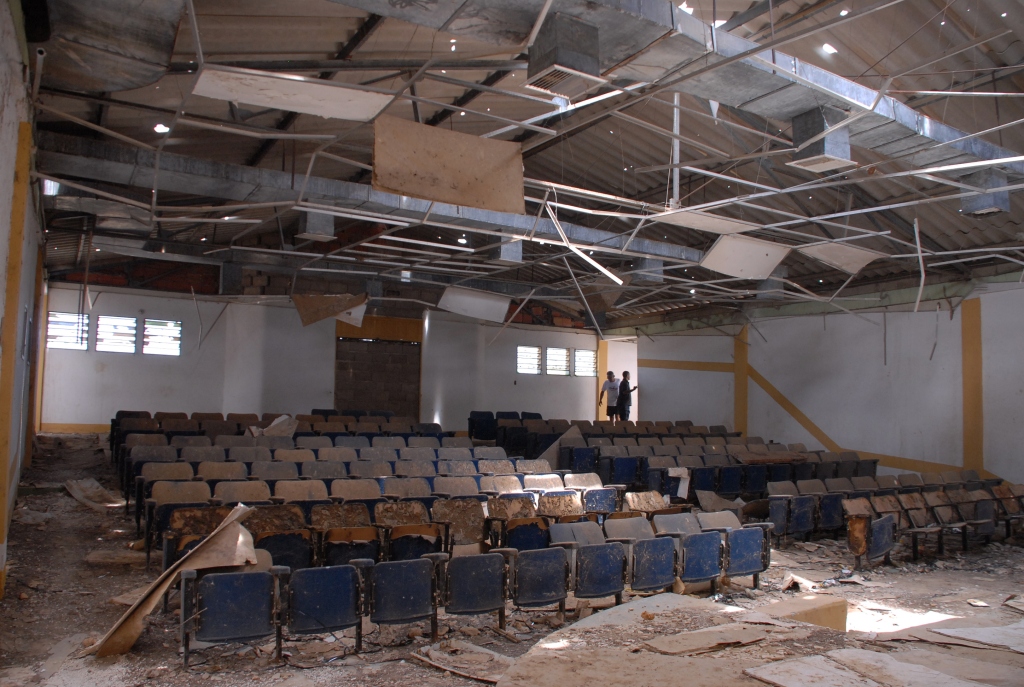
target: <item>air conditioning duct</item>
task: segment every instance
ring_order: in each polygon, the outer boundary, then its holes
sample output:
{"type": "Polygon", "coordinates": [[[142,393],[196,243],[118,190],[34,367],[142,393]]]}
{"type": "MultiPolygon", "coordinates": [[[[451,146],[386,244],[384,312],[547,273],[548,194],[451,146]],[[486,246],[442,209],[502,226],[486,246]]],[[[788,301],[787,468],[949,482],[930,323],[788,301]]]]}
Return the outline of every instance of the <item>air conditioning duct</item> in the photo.
{"type": "Polygon", "coordinates": [[[598,28],[568,15],[554,13],[545,20],[529,53],[528,77],[525,85],[531,89],[572,99],[580,96],[608,82],[600,76],[598,28]]]}

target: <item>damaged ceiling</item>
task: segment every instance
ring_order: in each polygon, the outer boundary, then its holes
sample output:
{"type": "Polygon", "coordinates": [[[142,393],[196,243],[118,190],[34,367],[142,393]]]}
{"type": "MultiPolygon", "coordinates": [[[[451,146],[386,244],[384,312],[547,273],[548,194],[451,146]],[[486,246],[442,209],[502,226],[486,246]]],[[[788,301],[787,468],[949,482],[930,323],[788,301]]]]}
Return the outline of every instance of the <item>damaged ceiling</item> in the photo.
{"type": "Polygon", "coordinates": [[[817,303],[843,310],[845,298],[926,283],[964,282],[1021,271],[1024,260],[1020,186],[1024,180],[1022,89],[1024,10],[1010,0],[815,0],[617,3],[612,0],[438,0],[423,2],[185,0],[138,13],[119,0],[80,4],[49,0],[48,15],[25,27],[37,55],[37,171],[46,219],[46,262],[52,278],[170,289],[153,262],[228,293],[244,293],[244,269],[290,276],[292,293],[368,292],[378,313],[436,302],[451,284],[511,296],[513,309],[531,298],[606,330],[795,303],[817,303]],[[374,120],[380,113],[443,130],[521,144],[525,213],[485,209],[487,200],[374,189],[374,120]],[[111,19],[132,16],[126,29],[111,19]]]}

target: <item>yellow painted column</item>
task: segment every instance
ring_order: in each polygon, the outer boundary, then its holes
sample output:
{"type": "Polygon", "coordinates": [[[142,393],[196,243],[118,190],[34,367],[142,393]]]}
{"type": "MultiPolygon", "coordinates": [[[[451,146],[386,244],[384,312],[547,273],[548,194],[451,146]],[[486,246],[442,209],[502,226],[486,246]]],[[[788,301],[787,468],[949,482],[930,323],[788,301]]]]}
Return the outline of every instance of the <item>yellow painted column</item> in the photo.
{"type": "MultiPolygon", "coordinates": [[[[0,331],[0,467],[0,547],[6,550],[12,503],[9,498],[9,492],[19,479],[17,461],[12,459],[12,411],[14,400],[14,380],[18,346],[17,337],[17,328],[19,320],[19,303],[25,218],[28,199],[32,130],[30,122],[21,122],[19,132],[14,176],[2,327],[0,331]]],[[[0,566],[0,599],[3,594],[6,582],[6,566],[0,566]]]]}
{"type": "Polygon", "coordinates": [[[963,449],[963,468],[976,470],[980,473],[984,471],[984,425],[982,339],[981,324],[981,300],[976,298],[964,301],[961,307],[962,362],[963,449]]]}
{"type": "Polygon", "coordinates": [[[748,351],[748,326],[745,325],[740,332],[734,339],[734,425],[733,430],[746,435],[748,430],[748,386],[749,374],[748,351]]]}
{"type": "MultiPolygon", "coordinates": [[[[607,341],[599,339],[597,351],[597,383],[596,398],[600,399],[601,388],[606,380],[606,374],[608,370],[608,345],[607,341]]],[[[596,404],[595,421],[600,421],[606,418],[606,414],[602,416],[602,407],[599,402],[596,404]]],[[[639,369],[637,375],[639,378],[639,369]]]]}

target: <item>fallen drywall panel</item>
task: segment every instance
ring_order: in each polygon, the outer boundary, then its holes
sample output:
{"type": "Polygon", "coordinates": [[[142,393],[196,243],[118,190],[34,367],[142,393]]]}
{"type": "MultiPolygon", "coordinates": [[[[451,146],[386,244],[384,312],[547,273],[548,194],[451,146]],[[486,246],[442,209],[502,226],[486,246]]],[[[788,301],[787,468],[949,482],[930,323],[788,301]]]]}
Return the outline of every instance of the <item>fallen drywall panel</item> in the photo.
{"type": "Polygon", "coordinates": [[[779,661],[744,671],[749,675],[777,687],[881,687],[881,685],[821,656],[810,656],[801,658],[779,661]]]}
{"type": "Polygon", "coordinates": [[[365,313],[366,294],[343,294],[339,295],[293,295],[292,300],[304,327],[326,319],[339,316],[363,306],[365,313]]]}
{"type": "Polygon", "coordinates": [[[996,627],[948,628],[935,628],[934,632],[947,636],[957,638],[991,646],[1004,648],[1024,654],[1024,620],[1012,625],[996,627]]]}
{"type": "Polygon", "coordinates": [[[240,504],[231,511],[213,533],[169,568],[152,584],[147,592],[121,617],[100,641],[83,652],[84,656],[93,653],[100,657],[127,653],[144,630],[144,620],[161,601],[163,595],[175,580],[182,569],[201,569],[256,564],[257,560],[251,534],[241,526],[241,521],[253,510],[240,504]]]}
{"type": "Polygon", "coordinates": [[[510,213],[525,214],[521,144],[476,137],[385,115],[375,119],[372,187],[376,190],[396,193],[440,202],[510,213]]]}
{"type": "Polygon", "coordinates": [[[740,623],[730,623],[730,624],[653,638],[645,643],[645,647],[662,654],[677,655],[704,653],[761,641],[770,635],[769,626],[757,626],[740,623]]]}
{"type": "Polygon", "coordinates": [[[920,665],[900,662],[897,655],[893,656],[874,651],[859,649],[843,649],[828,652],[827,657],[871,679],[891,687],[978,687],[979,683],[972,681],[966,681],[920,665]]]}

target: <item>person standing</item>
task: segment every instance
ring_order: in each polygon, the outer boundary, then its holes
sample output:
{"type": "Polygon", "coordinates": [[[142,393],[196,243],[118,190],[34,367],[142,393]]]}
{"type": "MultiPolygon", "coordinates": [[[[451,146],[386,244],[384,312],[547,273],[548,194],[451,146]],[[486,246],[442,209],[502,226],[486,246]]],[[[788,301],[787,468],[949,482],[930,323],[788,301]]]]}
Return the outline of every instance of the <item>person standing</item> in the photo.
{"type": "Polygon", "coordinates": [[[638,386],[630,386],[630,375],[629,371],[624,371],[622,380],[619,385],[617,410],[619,419],[624,422],[629,420],[630,411],[632,403],[632,392],[637,390],[638,386]]]}
{"type": "Polygon", "coordinates": [[[602,386],[599,398],[599,407],[607,392],[606,412],[609,421],[614,421],[618,415],[618,406],[619,380],[616,379],[613,371],[607,371],[607,380],[602,386]]]}

